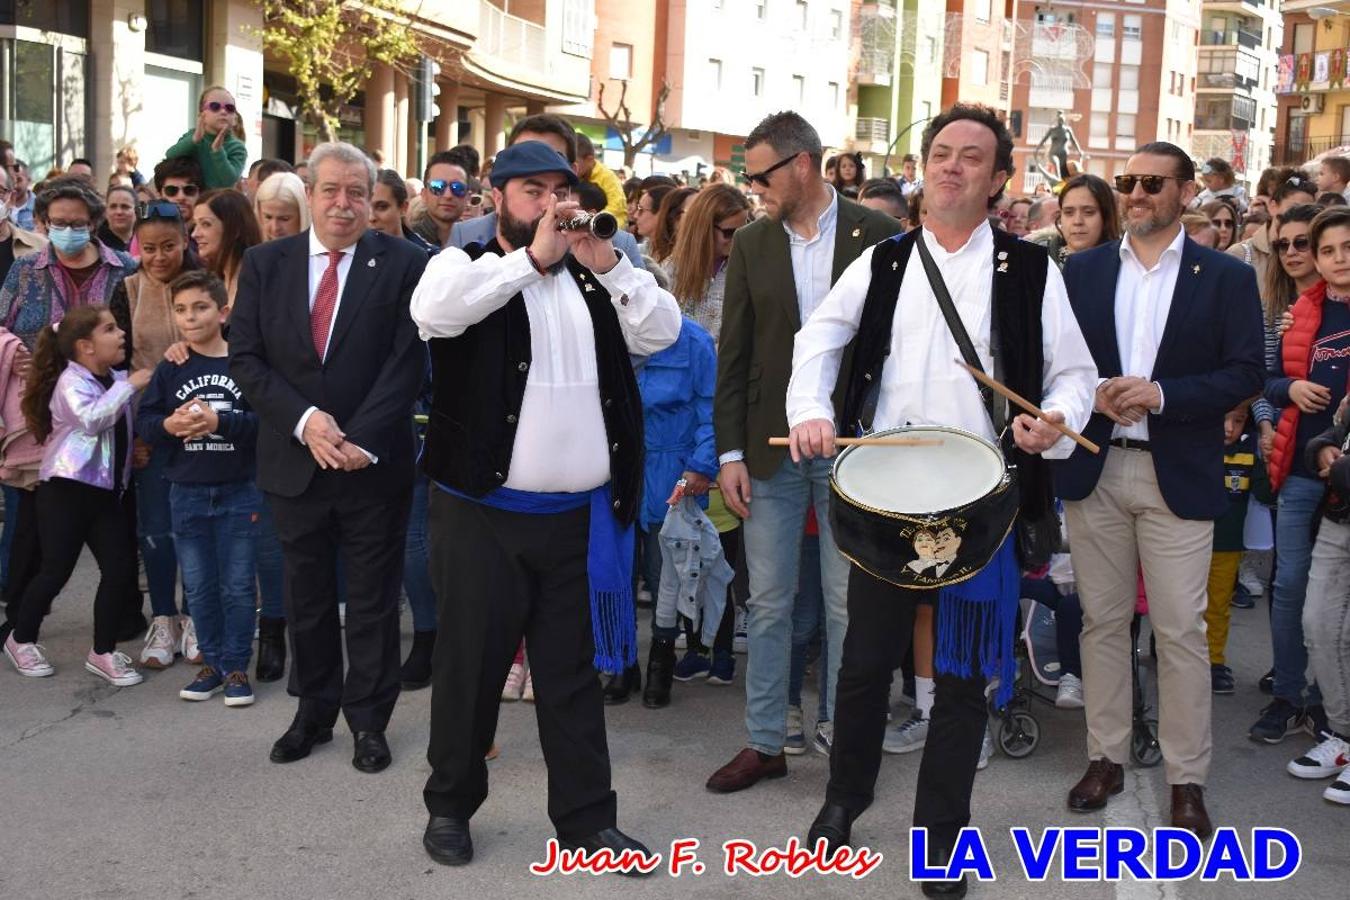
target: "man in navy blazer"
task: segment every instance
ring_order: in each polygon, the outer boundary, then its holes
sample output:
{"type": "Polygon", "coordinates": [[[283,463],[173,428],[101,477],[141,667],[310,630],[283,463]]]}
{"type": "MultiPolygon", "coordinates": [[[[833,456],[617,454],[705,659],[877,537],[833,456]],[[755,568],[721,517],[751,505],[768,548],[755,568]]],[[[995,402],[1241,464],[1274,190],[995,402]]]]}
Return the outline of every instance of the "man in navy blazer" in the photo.
{"type": "Polygon", "coordinates": [[[1103,448],[1099,456],[1080,449],[1056,467],[1056,489],[1065,506],[1073,564],[1083,608],[1082,657],[1090,766],[1068,795],[1072,811],[1098,810],[1123,789],[1123,762],[1128,758],[1132,727],[1129,626],[1134,613],[1141,567],[1159,656],[1160,735],[1167,780],[1172,786],[1172,823],[1205,837],[1213,830],[1202,797],[1210,760],[1210,676],[1204,617],[1215,520],[1228,506],[1223,477],[1224,417],[1256,396],[1263,384],[1263,324],[1254,270],[1242,262],[1188,240],[1179,219],[1195,193],[1193,162],[1182,149],[1161,141],[1140,147],[1116,181],[1127,229],[1124,239],[1073,255],[1063,271],[1070,300],[1101,377],[1086,436],[1103,448]]]}

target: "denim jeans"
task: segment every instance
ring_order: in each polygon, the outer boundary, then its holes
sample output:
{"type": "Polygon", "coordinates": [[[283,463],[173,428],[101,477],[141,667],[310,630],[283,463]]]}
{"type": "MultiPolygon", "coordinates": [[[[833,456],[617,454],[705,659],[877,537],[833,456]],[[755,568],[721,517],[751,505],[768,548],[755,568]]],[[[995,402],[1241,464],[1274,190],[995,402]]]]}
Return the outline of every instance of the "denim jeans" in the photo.
{"type": "Polygon", "coordinates": [[[427,526],[430,480],[419,474],[414,484],[405,551],[403,585],[411,610],[414,630],[418,632],[431,632],[437,629],[437,599],[430,578],[427,537],[427,526]]]}
{"type": "Polygon", "coordinates": [[[176,595],[178,564],[174,543],[172,518],[170,508],[170,483],[164,475],[171,449],[168,445],[155,444],[151,452],[149,462],[145,468],[134,471],[133,478],[136,495],[139,543],[149,589],[152,612],[156,616],[174,616],[178,614],[176,595]]]}
{"type": "Polygon", "coordinates": [[[172,524],[183,575],[185,593],[205,663],[223,674],[247,669],[251,654],[255,617],[255,555],[261,494],[252,482],[233,482],[218,484],[173,484],[171,490],[172,524]]]}
{"type": "Polygon", "coordinates": [[[283,562],[281,545],[270,506],[265,503],[260,503],[257,527],[256,569],[258,589],[261,600],[260,607],[262,618],[285,620],[283,562]]]}
{"type": "Polygon", "coordinates": [[[847,605],[848,563],[835,547],[828,512],[832,461],[819,459],[796,464],[787,458],[776,474],[768,480],[752,479],[750,516],[744,523],[744,551],[748,566],[750,595],[747,607],[748,654],[746,678],[748,747],[773,756],[781,752],[785,736],[794,603],[798,586],[802,540],[807,508],[814,504],[820,531],[820,572],[824,599],[825,639],[823,643],[827,684],[826,701],[827,718],[832,718],[838,667],[848,622],[847,605]]]}
{"type": "Polygon", "coordinates": [[[817,721],[828,721],[830,717],[827,711],[827,673],[829,669],[829,656],[827,643],[824,639],[824,602],[820,574],[819,535],[803,535],[798,592],[794,601],[792,624],[792,639],[788,693],[788,706],[800,707],[808,650],[813,640],[820,636],[821,650],[818,660],[818,683],[819,697],[817,721]]]}
{"type": "Polygon", "coordinates": [[[17,522],[21,490],[5,485],[3,489],[5,521],[2,534],[0,534],[0,593],[8,585],[9,566],[9,558],[14,539],[17,522]]]}
{"type": "Polygon", "coordinates": [[[1308,659],[1303,630],[1303,611],[1313,547],[1311,532],[1315,511],[1325,489],[1322,481],[1291,475],[1279,491],[1276,524],[1277,569],[1272,594],[1271,626],[1274,666],[1273,694],[1298,706],[1321,703],[1316,685],[1308,685],[1306,678],[1308,659]]]}

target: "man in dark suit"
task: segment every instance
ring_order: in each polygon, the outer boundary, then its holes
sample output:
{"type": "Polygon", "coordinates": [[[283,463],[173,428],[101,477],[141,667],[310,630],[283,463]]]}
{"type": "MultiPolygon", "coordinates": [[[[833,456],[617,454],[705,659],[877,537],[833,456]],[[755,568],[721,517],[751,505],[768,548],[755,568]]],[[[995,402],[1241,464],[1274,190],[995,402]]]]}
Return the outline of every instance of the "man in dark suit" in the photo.
{"type": "Polygon", "coordinates": [[[399,694],[398,596],[414,472],[413,403],[427,373],[426,353],[409,314],[409,301],[427,261],[415,245],[366,228],[376,168],[360,150],[346,143],[321,144],[310,158],[308,187],[313,225],[309,232],[256,246],[246,253],[231,319],[231,372],[260,416],[257,477],[273,512],[284,555],[287,611],[294,655],[288,692],[301,699],[293,724],[272,748],[271,760],[282,764],[307,757],[315,744],[329,741],[340,709],[355,737],[354,767],[367,772],[379,772],[391,762],[384,731],[399,694]],[[342,558],[347,606],[345,629],[348,662],[345,678],[336,584],[338,560],[342,558]]]}
{"type": "MultiPolygon", "coordinates": [[[[748,745],[708,780],[707,788],[719,792],[737,791],[786,772],[784,753],[792,609],[796,592],[801,540],[808,508],[814,506],[820,531],[821,578],[825,599],[828,672],[827,711],[832,715],[835,684],[847,623],[848,563],[835,548],[827,512],[831,461],[820,459],[794,464],[783,449],[768,446],[769,437],[787,435],[786,392],[791,370],[794,336],[842,274],[864,250],[901,231],[897,220],[838,196],[821,175],[822,147],[816,130],[798,114],[786,111],[765,118],[746,139],[746,177],[769,215],[737,231],[727,271],[714,416],[721,489],[729,507],[745,520],[744,537],[750,589],[748,630],[747,709],[748,745]]],[[[828,754],[830,724],[817,724],[816,749],[828,754]]]]}
{"type": "Polygon", "coordinates": [[[1098,810],[1123,789],[1123,762],[1128,758],[1131,735],[1130,623],[1135,610],[1138,571],[1142,568],[1159,660],[1160,736],[1167,779],[1172,786],[1172,825],[1206,836],[1212,829],[1202,796],[1210,760],[1210,678],[1204,619],[1214,520],[1227,509],[1223,467],[1225,414],[1256,396],[1263,383],[1263,329],[1259,297],[1252,269],[1236,259],[1196,245],[1186,237],[1179,218],[1195,193],[1193,163],[1183,149],[1159,141],[1140,148],[1115,182],[1122,199],[1127,235],[1118,241],[1071,256],[1064,273],[1070,299],[1101,376],[1086,435],[1104,448],[1100,456],[1078,450],[1055,471],[1058,494],[1065,502],[1073,563],[1083,607],[1082,658],[1090,766],[1067,800],[1072,811],[1098,810]]]}

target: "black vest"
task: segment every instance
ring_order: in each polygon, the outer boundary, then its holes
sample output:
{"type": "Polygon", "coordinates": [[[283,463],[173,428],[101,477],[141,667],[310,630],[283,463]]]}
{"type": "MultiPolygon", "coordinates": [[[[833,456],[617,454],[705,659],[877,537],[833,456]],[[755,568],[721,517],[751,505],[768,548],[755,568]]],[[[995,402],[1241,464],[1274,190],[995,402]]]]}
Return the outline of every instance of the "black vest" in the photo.
{"type": "MultiPolygon", "coordinates": [[[[530,321],[523,296],[518,293],[505,305],[455,338],[429,340],[433,382],[433,396],[421,467],[431,479],[470,496],[479,497],[506,483],[532,355],[530,321]]],[[[643,470],[643,420],[641,399],[622,331],[608,293],[591,272],[568,255],[564,268],[555,277],[572,277],[582,293],[593,323],[602,414],[607,434],[615,516],[626,526],[636,515],[643,470]]],[[[495,239],[485,247],[472,243],[465,251],[475,260],[484,253],[503,254],[495,239]]]]}
{"type": "MultiPolygon", "coordinates": [[[[1039,406],[1043,395],[1042,305],[1047,277],[1048,256],[1045,248],[995,229],[994,238],[993,314],[998,327],[1003,383],[1039,406]]],[[[842,434],[855,434],[871,386],[880,383],[884,363],[890,352],[892,329],[902,281],[920,228],[878,244],[873,251],[871,280],[854,345],[854,355],[847,376],[845,399],[839,426],[842,434]]],[[[1003,443],[1005,458],[1018,469],[1022,515],[1041,517],[1053,505],[1053,490],[1047,462],[1041,456],[1027,454],[1015,447],[1009,432],[1003,443]]],[[[1013,408],[1009,418],[1021,411],[1013,408]]],[[[978,387],[972,378],[971,390],[978,387]]]]}

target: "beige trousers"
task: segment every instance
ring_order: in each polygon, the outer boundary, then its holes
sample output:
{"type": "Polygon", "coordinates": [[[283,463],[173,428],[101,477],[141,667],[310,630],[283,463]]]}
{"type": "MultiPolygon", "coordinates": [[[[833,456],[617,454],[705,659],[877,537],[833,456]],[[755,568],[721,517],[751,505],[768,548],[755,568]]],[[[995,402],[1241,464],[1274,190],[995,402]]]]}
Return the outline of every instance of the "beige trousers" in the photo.
{"type": "Polygon", "coordinates": [[[1064,504],[1072,558],[1083,614],[1081,648],[1089,759],[1107,758],[1118,764],[1128,763],[1132,724],[1132,701],[1130,624],[1136,607],[1138,570],[1142,564],[1150,624],[1156,638],[1158,660],[1159,736],[1168,784],[1205,784],[1211,757],[1211,687],[1205,621],[1208,575],[1212,552],[1213,522],[1180,519],[1169,510],[1159,490],[1151,453],[1109,447],[1100,481],[1086,500],[1064,504]]]}

